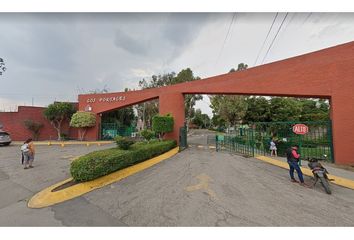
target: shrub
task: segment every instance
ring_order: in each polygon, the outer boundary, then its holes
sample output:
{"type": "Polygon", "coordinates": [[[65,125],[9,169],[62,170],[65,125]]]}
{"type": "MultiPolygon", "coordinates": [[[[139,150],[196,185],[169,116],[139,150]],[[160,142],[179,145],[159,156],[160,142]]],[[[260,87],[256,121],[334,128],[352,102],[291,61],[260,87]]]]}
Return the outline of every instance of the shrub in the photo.
{"type": "Polygon", "coordinates": [[[93,152],[79,158],[71,163],[70,172],[75,181],[79,182],[84,181],[88,181],[108,174],[116,171],[139,163],[168,151],[176,146],[176,142],[172,140],[165,141],[160,141],[152,143],[142,143],[140,142],[133,145],[130,150],[122,150],[115,148],[93,152]]]}
{"type": "Polygon", "coordinates": [[[119,148],[123,150],[127,150],[129,149],[131,145],[135,143],[135,140],[134,139],[120,136],[116,136],[115,139],[115,141],[118,147],[119,148]]]}
{"type": "Polygon", "coordinates": [[[140,133],[143,138],[148,141],[149,141],[153,138],[155,137],[155,132],[150,130],[145,129],[147,130],[142,130],[140,133]]]}
{"type": "Polygon", "coordinates": [[[38,140],[40,133],[41,128],[43,128],[44,124],[39,122],[36,122],[30,119],[24,121],[24,124],[27,130],[28,128],[29,132],[30,130],[32,134],[34,140],[38,140]]]}
{"type": "Polygon", "coordinates": [[[152,120],[152,130],[159,134],[160,138],[162,138],[163,137],[165,133],[171,132],[173,131],[174,121],[173,117],[169,114],[168,114],[164,116],[160,115],[155,115],[152,120]]]}
{"type": "Polygon", "coordinates": [[[84,139],[87,129],[96,125],[96,117],[93,113],[89,112],[88,112],[79,111],[74,114],[73,115],[70,122],[70,126],[72,127],[79,128],[79,140],[81,141],[84,139]]]}

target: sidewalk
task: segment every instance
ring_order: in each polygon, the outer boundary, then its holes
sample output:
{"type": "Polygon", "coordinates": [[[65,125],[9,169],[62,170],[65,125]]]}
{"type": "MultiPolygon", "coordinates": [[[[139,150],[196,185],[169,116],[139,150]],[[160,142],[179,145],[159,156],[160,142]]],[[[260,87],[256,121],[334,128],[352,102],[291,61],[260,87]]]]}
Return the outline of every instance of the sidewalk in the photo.
{"type": "MultiPolygon", "coordinates": [[[[331,163],[321,162],[321,163],[327,170],[331,175],[339,176],[345,178],[349,179],[354,181],[354,171],[347,170],[334,166],[332,165],[335,165],[331,163]]],[[[308,161],[305,160],[301,160],[301,167],[306,168],[308,168],[308,161]]],[[[286,162],[286,158],[280,157],[272,157],[272,158],[286,162]]],[[[268,157],[270,157],[269,155],[268,157]]],[[[354,170],[354,168],[352,169],[354,170]]]]}
{"type": "MultiPolygon", "coordinates": [[[[329,173],[329,178],[335,179],[332,183],[348,188],[349,188],[354,190],[354,171],[342,169],[340,167],[336,167],[334,164],[328,163],[323,162],[322,165],[326,168],[329,173]]],[[[258,155],[260,156],[255,156],[255,158],[282,168],[289,169],[288,162],[287,164],[286,158],[280,157],[276,157],[264,156],[258,155]]],[[[304,175],[311,176],[312,178],[312,172],[307,165],[308,163],[307,161],[303,160],[301,162],[301,168],[304,175]]]]}

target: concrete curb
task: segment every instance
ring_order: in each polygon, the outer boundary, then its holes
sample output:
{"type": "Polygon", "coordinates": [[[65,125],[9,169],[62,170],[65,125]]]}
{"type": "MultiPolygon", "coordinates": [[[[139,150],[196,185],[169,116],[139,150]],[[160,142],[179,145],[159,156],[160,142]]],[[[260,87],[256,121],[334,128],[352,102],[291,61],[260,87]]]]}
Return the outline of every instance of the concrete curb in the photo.
{"type": "MultiPolygon", "coordinates": [[[[329,178],[334,179],[334,181],[331,181],[331,183],[354,190],[354,181],[349,179],[333,175],[329,174],[329,178]]],[[[255,158],[259,159],[260,160],[271,164],[285,169],[289,169],[289,167],[287,163],[282,161],[267,157],[263,156],[256,156],[255,158]]],[[[309,168],[303,167],[301,167],[301,169],[304,175],[311,176],[313,176],[312,172],[309,168]]]]}
{"type": "Polygon", "coordinates": [[[28,205],[29,208],[43,208],[72,199],[99,188],[101,188],[110,184],[118,181],[148,168],[173,156],[179,152],[179,147],[177,147],[161,155],[151,159],[121,170],[119,170],[108,175],[98,178],[94,180],[76,184],[67,188],[54,192],[52,190],[72,180],[72,178],[67,179],[63,181],[49,187],[36,194],[29,200],[28,205]]]}

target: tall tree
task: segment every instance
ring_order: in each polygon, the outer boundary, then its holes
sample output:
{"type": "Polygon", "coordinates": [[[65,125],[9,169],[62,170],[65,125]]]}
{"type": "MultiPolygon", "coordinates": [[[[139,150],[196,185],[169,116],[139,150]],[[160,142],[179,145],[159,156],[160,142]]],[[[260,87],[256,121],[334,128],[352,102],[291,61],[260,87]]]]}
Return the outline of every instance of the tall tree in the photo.
{"type": "MultiPolygon", "coordinates": [[[[200,78],[194,76],[193,71],[189,68],[187,68],[182,70],[177,74],[177,76],[175,72],[159,75],[153,75],[150,80],[142,79],[144,80],[139,81],[139,87],[142,89],[154,88],[172,85],[176,84],[190,81],[199,80],[200,78]]],[[[140,104],[136,107],[139,117],[143,120],[145,126],[147,126],[151,123],[152,117],[158,113],[158,103],[157,99],[152,101],[147,102],[140,104]]],[[[185,112],[187,123],[189,123],[191,119],[193,113],[193,109],[197,101],[202,99],[202,95],[197,94],[195,95],[185,95],[185,112]]]]}
{"type": "Polygon", "coordinates": [[[43,113],[46,118],[51,122],[52,126],[56,129],[58,135],[58,139],[60,142],[61,138],[61,131],[62,123],[67,120],[70,120],[71,116],[74,114],[75,110],[74,106],[72,103],[62,102],[53,102],[55,103],[49,105],[44,111],[43,113]]]}
{"type": "Polygon", "coordinates": [[[200,128],[208,128],[210,125],[210,121],[211,121],[208,115],[207,114],[203,114],[200,109],[196,109],[195,112],[194,117],[192,119],[192,123],[199,127],[200,128]]]}
{"type": "Polygon", "coordinates": [[[245,123],[256,122],[268,122],[270,119],[270,104],[268,100],[264,97],[249,97],[244,100],[247,102],[247,109],[246,113],[244,117],[244,121],[245,123]]]}
{"type": "MultiPolygon", "coordinates": [[[[214,96],[209,96],[211,103],[210,107],[212,108],[214,115],[217,115],[216,119],[220,120],[221,118],[229,127],[235,125],[239,123],[243,123],[243,120],[247,110],[247,106],[246,97],[241,95],[216,95],[214,96]]],[[[247,69],[248,65],[244,63],[239,63],[237,69],[238,70],[232,69],[229,72],[241,71],[247,69]]]]}
{"type": "Polygon", "coordinates": [[[210,98],[211,102],[210,106],[213,110],[213,115],[217,115],[225,121],[228,127],[233,126],[240,123],[243,123],[243,119],[246,113],[247,107],[247,103],[244,96],[232,95],[228,96],[222,95],[217,95],[210,98]]]}
{"type": "Polygon", "coordinates": [[[6,71],[5,63],[3,59],[4,58],[0,58],[0,75],[2,75],[2,73],[6,71]]]}
{"type": "Polygon", "coordinates": [[[274,122],[281,121],[296,121],[300,120],[301,109],[301,105],[297,100],[293,98],[283,97],[272,97],[270,101],[270,120],[274,122]]]}

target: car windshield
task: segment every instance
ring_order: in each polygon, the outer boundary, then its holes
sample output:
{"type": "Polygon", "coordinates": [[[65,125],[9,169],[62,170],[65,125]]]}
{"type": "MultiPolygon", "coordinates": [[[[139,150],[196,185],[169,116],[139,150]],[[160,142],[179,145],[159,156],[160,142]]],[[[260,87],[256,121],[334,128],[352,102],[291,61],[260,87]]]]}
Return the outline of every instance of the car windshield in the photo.
{"type": "Polygon", "coordinates": [[[10,135],[7,133],[7,132],[0,132],[0,136],[10,135]]]}

